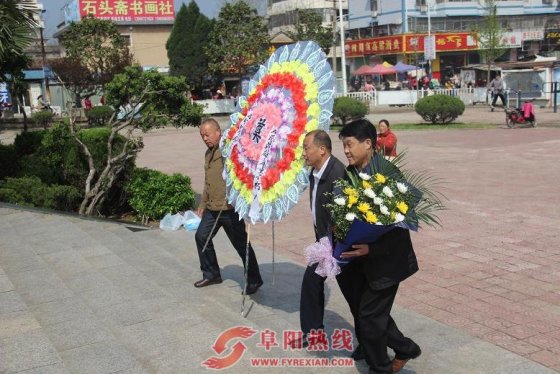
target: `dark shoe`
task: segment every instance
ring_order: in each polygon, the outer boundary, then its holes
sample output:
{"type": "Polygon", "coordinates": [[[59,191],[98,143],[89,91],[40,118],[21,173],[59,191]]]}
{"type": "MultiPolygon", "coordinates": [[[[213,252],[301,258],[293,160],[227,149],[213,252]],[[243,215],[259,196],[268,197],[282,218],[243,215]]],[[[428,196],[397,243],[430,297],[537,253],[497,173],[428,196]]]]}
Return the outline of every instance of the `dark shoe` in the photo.
{"type": "Polygon", "coordinates": [[[247,284],[245,292],[246,295],[251,295],[257,292],[257,291],[263,284],[262,280],[260,283],[247,284]]]}
{"type": "Polygon", "coordinates": [[[358,345],[354,351],[352,352],[351,357],[355,361],[357,361],[365,359],[365,354],[363,350],[361,345],[358,345]]]}
{"type": "Polygon", "coordinates": [[[393,373],[397,373],[401,370],[403,369],[403,368],[409,360],[414,359],[420,356],[421,354],[421,350],[419,349],[417,353],[415,353],[412,357],[406,358],[394,358],[392,362],[392,369],[393,373]]]}
{"type": "Polygon", "coordinates": [[[194,285],[196,288],[200,288],[216,284],[218,284],[222,283],[222,278],[220,276],[210,279],[205,279],[205,278],[194,283],[194,285]]]}

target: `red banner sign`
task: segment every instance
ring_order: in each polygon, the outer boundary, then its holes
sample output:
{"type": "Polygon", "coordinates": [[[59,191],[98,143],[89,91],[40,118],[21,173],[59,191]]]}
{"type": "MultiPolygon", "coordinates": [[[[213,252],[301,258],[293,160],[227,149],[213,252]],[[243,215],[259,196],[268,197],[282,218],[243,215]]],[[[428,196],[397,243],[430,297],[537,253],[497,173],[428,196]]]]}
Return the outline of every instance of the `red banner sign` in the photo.
{"type": "Polygon", "coordinates": [[[79,0],[79,4],[80,16],[93,15],[95,18],[116,21],[132,22],[139,21],[174,21],[174,5],[173,0],[79,0]]]}
{"type": "MultiPolygon", "coordinates": [[[[350,40],[345,42],[346,57],[356,57],[368,55],[386,55],[402,53],[424,53],[424,38],[427,34],[407,34],[403,35],[398,35],[355,40],[350,40]]],[[[477,49],[477,44],[475,39],[471,33],[444,33],[435,35],[436,52],[444,51],[473,50],[477,49]]]]}

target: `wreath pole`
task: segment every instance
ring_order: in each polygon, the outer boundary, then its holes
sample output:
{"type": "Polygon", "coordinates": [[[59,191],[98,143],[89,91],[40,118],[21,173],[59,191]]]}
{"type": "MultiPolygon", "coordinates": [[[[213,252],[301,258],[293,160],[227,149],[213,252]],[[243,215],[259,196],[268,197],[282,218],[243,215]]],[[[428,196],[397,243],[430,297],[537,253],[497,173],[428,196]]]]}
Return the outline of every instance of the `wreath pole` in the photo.
{"type": "Polygon", "coordinates": [[[245,310],[246,293],[248,282],[249,259],[250,241],[251,225],[247,225],[247,234],[246,251],[244,267],[245,271],[244,272],[244,283],[242,295],[241,314],[246,319],[255,302],[252,301],[250,306],[245,310]]]}
{"type": "Polygon", "coordinates": [[[274,221],[272,221],[272,285],[276,284],[275,283],[275,228],[274,221]]]}

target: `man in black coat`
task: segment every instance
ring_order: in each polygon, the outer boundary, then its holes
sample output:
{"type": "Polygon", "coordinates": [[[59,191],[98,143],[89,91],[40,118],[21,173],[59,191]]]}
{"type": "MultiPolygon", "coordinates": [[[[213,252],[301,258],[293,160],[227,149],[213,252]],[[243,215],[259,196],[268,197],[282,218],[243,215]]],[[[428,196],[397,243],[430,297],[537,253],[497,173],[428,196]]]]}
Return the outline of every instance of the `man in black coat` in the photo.
{"type": "MultiPolygon", "coordinates": [[[[369,367],[369,374],[386,374],[400,371],[407,361],[421,355],[421,348],[413,341],[402,334],[390,314],[399,284],[418,270],[418,265],[408,230],[397,227],[372,243],[354,244],[350,250],[343,253],[340,257],[353,260],[343,268],[337,279],[340,287],[349,305],[354,318],[357,337],[369,367]],[[387,346],[395,352],[395,358],[390,361],[387,351],[387,346]]],[[[370,169],[377,162],[389,162],[374,154],[376,137],[375,127],[368,121],[363,119],[347,124],[340,132],[345,154],[349,162],[348,171],[357,175],[361,172],[371,175],[376,171],[370,169]]]]}
{"type": "MultiPolygon", "coordinates": [[[[312,213],[316,240],[328,235],[332,225],[329,213],[324,205],[330,201],[324,194],[333,190],[333,181],[345,177],[345,167],[342,162],[332,155],[332,144],[329,136],[324,130],[315,130],[308,133],[304,139],[303,156],[307,165],[311,167],[310,176],[310,206],[312,213]]],[[[301,329],[304,335],[302,346],[307,346],[307,337],[311,332],[323,329],[324,305],[324,284],[325,278],[315,273],[317,264],[307,267],[303,277],[300,304],[300,317],[301,329]]]]}

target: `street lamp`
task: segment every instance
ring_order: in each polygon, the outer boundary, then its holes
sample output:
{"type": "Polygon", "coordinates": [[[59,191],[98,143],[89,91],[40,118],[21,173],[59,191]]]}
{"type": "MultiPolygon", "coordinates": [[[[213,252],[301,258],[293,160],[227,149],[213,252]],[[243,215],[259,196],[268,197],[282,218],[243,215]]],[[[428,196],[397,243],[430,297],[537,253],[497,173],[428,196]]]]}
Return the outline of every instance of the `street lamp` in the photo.
{"type": "Polygon", "coordinates": [[[425,4],[425,8],[427,13],[428,25],[428,35],[424,41],[424,53],[425,57],[428,61],[428,68],[430,77],[431,77],[432,71],[431,64],[431,60],[435,58],[435,54],[436,50],[435,39],[431,34],[431,7],[432,5],[430,0],[426,0],[425,4]]]}

